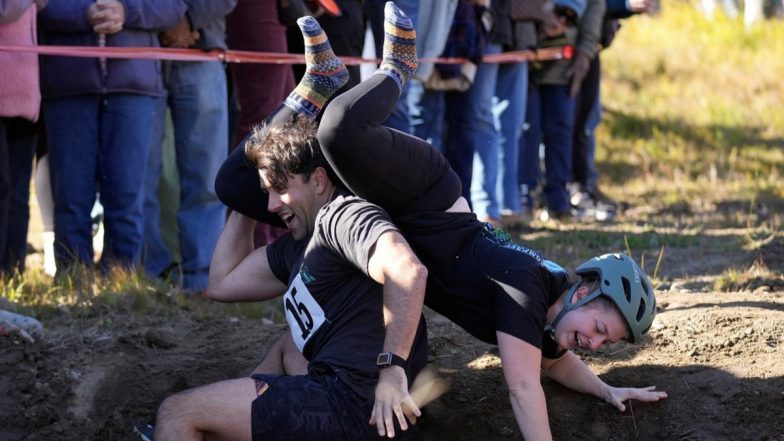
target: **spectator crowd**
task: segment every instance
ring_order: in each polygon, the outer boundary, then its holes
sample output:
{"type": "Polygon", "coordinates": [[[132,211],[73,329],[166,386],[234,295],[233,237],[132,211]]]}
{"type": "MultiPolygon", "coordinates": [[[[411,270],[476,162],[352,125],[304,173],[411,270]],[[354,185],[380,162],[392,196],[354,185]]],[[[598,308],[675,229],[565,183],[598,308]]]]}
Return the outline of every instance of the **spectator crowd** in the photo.
{"type": "MultiPolygon", "coordinates": [[[[231,150],[241,144],[253,127],[274,111],[304,73],[302,66],[239,63],[227,67],[216,61],[197,62],[65,57],[0,51],[0,270],[5,274],[24,271],[29,217],[29,184],[35,163],[36,192],[44,219],[47,273],[95,262],[94,227],[100,221],[103,229],[99,266],[104,273],[115,267],[142,268],[149,276],[169,279],[191,293],[202,293],[207,287],[210,260],[226,219],[226,210],[214,192],[215,176],[231,150]]],[[[611,43],[621,18],[655,9],[655,0],[400,0],[395,2],[416,27],[418,57],[462,57],[471,61],[462,65],[421,63],[384,125],[425,139],[444,155],[461,180],[463,193],[478,218],[497,227],[514,228],[541,217],[567,221],[612,221],[619,206],[600,191],[594,156],[596,145],[594,133],[600,119],[600,51],[611,43]],[[574,58],[549,61],[502,63],[482,62],[483,55],[561,45],[574,46],[574,58]]],[[[296,18],[313,14],[327,34],[337,56],[361,56],[367,28],[372,32],[376,54],[382,53],[384,6],[383,0],[9,0],[0,3],[0,44],[215,49],[232,49],[284,53],[305,51],[296,18]]],[[[268,242],[285,230],[262,224],[255,231],[257,245],[268,242]]],[[[360,83],[359,67],[349,67],[349,80],[339,93],[360,83]]]]}

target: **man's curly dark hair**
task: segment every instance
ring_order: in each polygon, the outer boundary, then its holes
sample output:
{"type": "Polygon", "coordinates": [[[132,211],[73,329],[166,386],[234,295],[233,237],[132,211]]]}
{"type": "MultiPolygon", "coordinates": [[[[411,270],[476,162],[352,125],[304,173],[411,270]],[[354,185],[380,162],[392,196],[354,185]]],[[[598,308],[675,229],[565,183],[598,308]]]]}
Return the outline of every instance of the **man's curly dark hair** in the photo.
{"type": "Polygon", "coordinates": [[[289,176],[301,174],[307,183],[311,174],[319,167],[324,168],[334,185],[343,185],[323,155],[320,145],[316,137],[317,127],[315,122],[306,118],[295,118],[284,122],[276,122],[255,127],[244,145],[246,155],[251,164],[258,169],[264,172],[273,189],[281,191],[286,189],[289,176]]]}

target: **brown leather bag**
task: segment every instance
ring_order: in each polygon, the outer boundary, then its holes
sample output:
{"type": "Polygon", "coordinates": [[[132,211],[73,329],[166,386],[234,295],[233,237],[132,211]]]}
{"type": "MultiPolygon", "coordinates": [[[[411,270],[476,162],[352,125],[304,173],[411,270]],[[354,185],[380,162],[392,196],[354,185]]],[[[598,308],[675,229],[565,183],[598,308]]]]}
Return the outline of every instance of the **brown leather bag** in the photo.
{"type": "Polygon", "coordinates": [[[547,0],[510,0],[510,18],[515,21],[542,21],[544,18],[543,7],[547,0]]]}

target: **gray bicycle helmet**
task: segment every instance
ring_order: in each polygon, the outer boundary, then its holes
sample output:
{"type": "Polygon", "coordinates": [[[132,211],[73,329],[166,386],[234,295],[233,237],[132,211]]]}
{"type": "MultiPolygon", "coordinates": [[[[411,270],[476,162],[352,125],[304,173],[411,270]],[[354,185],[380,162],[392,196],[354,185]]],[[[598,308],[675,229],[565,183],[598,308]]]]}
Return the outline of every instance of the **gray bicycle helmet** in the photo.
{"type": "Polygon", "coordinates": [[[655,293],[649,278],[639,267],[630,256],[623,254],[607,254],[590,259],[577,267],[576,273],[584,278],[597,278],[599,282],[599,287],[587,296],[575,303],[571,302],[578,284],[574,285],[564,297],[564,306],[550,326],[553,330],[566,313],[586,304],[600,296],[604,296],[614,303],[626,323],[629,333],[627,341],[631,343],[638,342],[642,335],[648,331],[653,321],[656,311],[655,293]]]}

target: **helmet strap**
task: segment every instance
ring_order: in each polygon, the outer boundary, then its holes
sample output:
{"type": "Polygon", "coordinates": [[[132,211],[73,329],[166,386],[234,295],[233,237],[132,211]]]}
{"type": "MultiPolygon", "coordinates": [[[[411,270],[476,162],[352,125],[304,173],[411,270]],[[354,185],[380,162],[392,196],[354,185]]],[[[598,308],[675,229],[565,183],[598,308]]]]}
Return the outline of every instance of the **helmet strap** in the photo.
{"type": "Polygon", "coordinates": [[[571,303],[573,299],[580,282],[578,282],[571,286],[563,298],[563,305],[561,309],[554,320],[545,327],[550,329],[550,332],[554,333],[558,324],[567,313],[580,307],[595,299],[601,295],[601,289],[598,288],[575,303],[571,303]]]}

